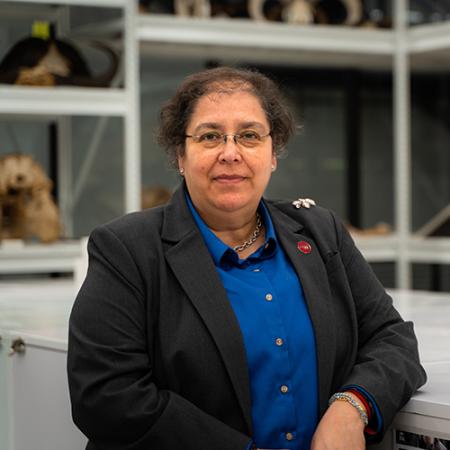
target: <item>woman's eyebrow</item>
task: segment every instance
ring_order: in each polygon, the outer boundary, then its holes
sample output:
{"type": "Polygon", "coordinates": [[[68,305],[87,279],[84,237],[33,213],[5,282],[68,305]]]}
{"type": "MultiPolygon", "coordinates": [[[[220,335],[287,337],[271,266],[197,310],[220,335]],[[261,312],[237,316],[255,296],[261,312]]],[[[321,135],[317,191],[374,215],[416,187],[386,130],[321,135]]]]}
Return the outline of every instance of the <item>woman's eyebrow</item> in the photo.
{"type": "Polygon", "coordinates": [[[214,122],[204,122],[206,123],[201,123],[194,128],[193,132],[195,133],[205,129],[209,129],[220,130],[224,128],[219,124],[214,122]]]}
{"type": "MultiPolygon", "coordinates": [[[[193,133],[197,133],[205,129],[222,130],[223,130],[224,126],[220,124],[215,122],[204,122],[206,123],[201,123],[195,127],[193,133]]],[[[265,127],[262,123],[254,121],[249,121],[251,122],[243,122],[239,123],[236,131],[238,131],[242,129],[253,128],[257,128],[263,130],[265,129],[265,127]]]]}
{"type": "Polygon", "coordinates": [[[241,129],[250,128],[257,128],[264,129],[265,127],[262,123],[254,121],[250,122],[244,122],[239,124],[239,128],[241,129]]]}

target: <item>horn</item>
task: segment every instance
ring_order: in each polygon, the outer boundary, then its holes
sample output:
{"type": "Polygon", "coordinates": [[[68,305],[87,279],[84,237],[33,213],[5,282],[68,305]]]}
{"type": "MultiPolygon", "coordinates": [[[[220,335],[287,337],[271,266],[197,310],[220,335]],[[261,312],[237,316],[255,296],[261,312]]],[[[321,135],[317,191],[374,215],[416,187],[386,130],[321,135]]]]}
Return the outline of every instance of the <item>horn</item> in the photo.
{"type": "Polygon", "coordinates": [[[264,15],[263,10],[264,0],[248,0],[248,11],[251,18],[256,21],[266,21],[266,17],[264,15]]]}
{"type": "Polygon", "coordinates": [[[92,41],[91,45],[107,54],[110,60],[110,67],[102,74],[96,76],[89,74],[74,74],[67,77],[55,76],[56,84],[61,85],[70,85],[94,87],[108,87],[116,74],[119,64],[119,58],[116,52],[108,46],[97,41],[92,41]]]}
{"type": "Polygon", "coordinates": [[[344,24],[351,25],[357,25],[362,21],[363,17],[363,6],[361,0],[345,0],[345,4],[347,9],[347,17],[344,24]]]}

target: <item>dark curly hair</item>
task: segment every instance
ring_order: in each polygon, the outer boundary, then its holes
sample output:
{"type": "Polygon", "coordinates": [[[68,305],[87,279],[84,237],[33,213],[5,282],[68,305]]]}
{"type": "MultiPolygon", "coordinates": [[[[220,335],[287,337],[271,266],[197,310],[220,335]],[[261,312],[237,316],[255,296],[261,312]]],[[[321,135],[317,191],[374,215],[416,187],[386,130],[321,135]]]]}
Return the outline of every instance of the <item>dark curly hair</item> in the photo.
{"type": "Polygon", "coordinates": [[[266,76],[254,70],[240,69],[229,67],[220,67],[212,69],[208,69],[188,76],[179,87],[173,97],[162,106],[160,113],[160,121],[158,133],[158,144],[165,149],[169,159],[169,163],[174,167],[178,167],[178,157],[184,155],[185,147],[185,137],[187,125],[199,99],[206,94],[219,91],[230,92],[237,89],[241,89],[250,92],[258,98],[269,122],[273,145],[273,152],[277,155],[283,152],[289,140],[295,131],[295,122],[291,111],[287,105],[284,98],[276,84],[266,76]]]}

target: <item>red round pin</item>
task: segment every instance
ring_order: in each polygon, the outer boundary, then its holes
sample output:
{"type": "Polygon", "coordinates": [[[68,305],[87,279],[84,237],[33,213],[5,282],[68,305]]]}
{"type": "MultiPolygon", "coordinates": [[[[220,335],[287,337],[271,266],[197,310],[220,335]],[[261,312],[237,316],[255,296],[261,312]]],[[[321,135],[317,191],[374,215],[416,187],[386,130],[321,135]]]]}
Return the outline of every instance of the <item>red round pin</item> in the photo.
{"type": "Polygon", "coordinates": [[[308,242],[304,241],[299,241],[297,245],[298,250],[305,254],[307,254],[311,253],[312,249],[311,245],[308,242]]]}

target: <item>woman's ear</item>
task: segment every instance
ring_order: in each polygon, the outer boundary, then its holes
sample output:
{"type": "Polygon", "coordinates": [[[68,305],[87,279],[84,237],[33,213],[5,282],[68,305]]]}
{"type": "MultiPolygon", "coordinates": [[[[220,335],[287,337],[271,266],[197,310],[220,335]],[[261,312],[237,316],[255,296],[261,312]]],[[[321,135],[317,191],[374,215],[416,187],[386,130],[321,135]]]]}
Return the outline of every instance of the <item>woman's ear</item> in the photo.
{"type": "Polygon", "coordinates": [[[177,163],[179,174],[182,176],[184,176],[184,171],[185,173],[184,166],[184,149],[180,148],[178,148],[177,151],[177,163]]]}
{"type": "Polygon", "coordinates": [[[271,168],[273,173],[276,170],[277,166],[277,158],[275,154],[272,157],[272,163],[271,168]]]}

